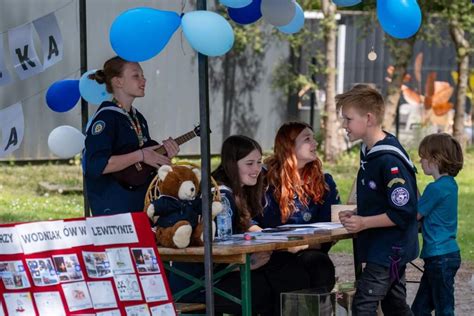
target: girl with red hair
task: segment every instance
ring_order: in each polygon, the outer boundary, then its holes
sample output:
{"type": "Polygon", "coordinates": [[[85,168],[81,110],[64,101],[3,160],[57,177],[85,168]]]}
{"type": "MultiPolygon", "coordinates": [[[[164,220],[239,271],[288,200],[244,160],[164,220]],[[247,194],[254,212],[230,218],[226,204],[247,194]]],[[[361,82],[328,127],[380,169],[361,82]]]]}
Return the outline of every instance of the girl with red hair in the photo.
{"type": "MultiPolygon", "coordinates": [[[[318,222],[331,222],[331,204],[340,204],[340,200],[336,185],[331,175],[322,173],[322,164],[316,153],[317,146],[312,128],[308,124],[297,122],[289,122],[282,125],[278,131],[274,142],[274,154],[265,161],[267,166],[267,178],[268,187],[265,195],[266,205],[262,214],[254,219],[256,224],[263,228],[269,228],[287,224],[306,224],[318,222]]],[[[319,288],[324,291],[331,291],[335,283],[335,271],[334,266],[328,255],[331,244],[323,244],[319,249],[293,249],[291,253],[275,253],[270,261],[281,260],[279,261],[294,260],[310,275],[310,283],[312,288],[319,288]]]]}

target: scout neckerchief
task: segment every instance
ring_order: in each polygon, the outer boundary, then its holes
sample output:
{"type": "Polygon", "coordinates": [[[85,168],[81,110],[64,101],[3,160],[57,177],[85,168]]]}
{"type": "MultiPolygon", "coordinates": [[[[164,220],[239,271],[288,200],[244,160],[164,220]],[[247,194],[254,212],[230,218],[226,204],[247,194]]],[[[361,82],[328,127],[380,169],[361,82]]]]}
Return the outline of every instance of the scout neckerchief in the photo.
{"type": "Polygon", "coordinates": [[[136,133],[139,143],[139,147],[141,148],[144,144],[144,139],[143,134],[140,123],[137,116],[135,108],[131,105],[131,110],[130,112],[123,108],[123,106],[119,103],[117,99],[113,98],[112,102],[116,104],[124,113],[127,117],[129,121],[136,133]]]}

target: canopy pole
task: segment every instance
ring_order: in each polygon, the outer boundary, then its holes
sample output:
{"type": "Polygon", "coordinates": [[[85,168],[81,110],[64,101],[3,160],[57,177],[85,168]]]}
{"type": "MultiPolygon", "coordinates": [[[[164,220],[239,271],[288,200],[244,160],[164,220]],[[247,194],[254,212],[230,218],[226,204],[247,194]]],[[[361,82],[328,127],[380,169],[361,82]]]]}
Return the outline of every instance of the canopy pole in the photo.
{"type": "MultiPolygon", "coordinates": [[[[204,230],[203,234],[204,244],[204,259],[206,294],[206,315],[210,316],[214,316],[213,274],[212,250],[211,199],[210,189],[211,185],[210,176],[211,171],[210,162],[210,146],[209,105],[208,69],[208,57],[198,52],[198,67],[199,89],[200,126],[202,131],[200,139],[201,149],[201,169],[202,177],[201,181],[202,203],[204,230]]],[[[197,10],[207,10],[206,0],[197,0],[197,10]]]]}
{"type": "MultiPolygon", "coordinates": [[[[81,77],[87,70],[87,28],[86,5],[86,0],[79,0],[79,17],[80,39],[80,67],[81,77]]],[[[87,133],[86,132],[86,128],[88,120],[88,105],[87,101],[83,98],[81,98],[81,129],[83,134],[87,133]]],[[[82,177],[83,183],[84,214],[85,218],[90,216],[90,209],[88,201],[84,173],[82,177]]]]}

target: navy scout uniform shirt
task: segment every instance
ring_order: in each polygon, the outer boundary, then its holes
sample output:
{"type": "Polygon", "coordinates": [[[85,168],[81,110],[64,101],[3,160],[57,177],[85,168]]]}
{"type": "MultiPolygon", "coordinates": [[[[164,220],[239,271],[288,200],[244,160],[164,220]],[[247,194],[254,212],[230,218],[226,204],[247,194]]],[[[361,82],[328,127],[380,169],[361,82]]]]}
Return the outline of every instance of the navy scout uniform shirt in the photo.
{"type": "MultiPolygon", "coordinates": [[[[139,149],[139,141],[137,135],[124,110],[120,108],[113,102],[105,101],[100,106],[91,121],[87,131],[85,142],[85,149],[83,155],[83,171],[85,176],[87,193],[91,208],[94,216],[103,215],[109,215],[129,212],[142,211],[144,206],[144,199],[148,184],[132,189],[124,187],[115,180],[111,174],[102,174],[104,169],[112,155],[119,155],[129,153],[139,149]]],[[[145,143],[150,140],[149,132],[147,123],[143,115],[134,108],[132,108],[136,115],[140,123],[145,143]]]]}
{"type": "Polygon", "coordinates": [[[394,136],[387,133],[386,137],[377,143],[369,151],[363,143],[361,150],[360,167],[357,178],[357,211],[359,216],[371,216],[385,213],[397,226],[368,229],[358,233],[357,245],[362,262],[369,262],[388,267],[395,261],[403,265],[416,258],[419,252],[418,243],[417,200],[417,191],[415,173],[415,169],[406,152],[394,136]]]}

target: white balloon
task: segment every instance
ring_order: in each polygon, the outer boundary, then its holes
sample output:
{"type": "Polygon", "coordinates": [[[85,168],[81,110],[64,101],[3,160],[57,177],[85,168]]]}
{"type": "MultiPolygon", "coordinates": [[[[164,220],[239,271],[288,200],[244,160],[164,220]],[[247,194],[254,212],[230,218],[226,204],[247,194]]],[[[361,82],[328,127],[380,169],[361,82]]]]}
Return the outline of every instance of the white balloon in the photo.
{"type": "Polygon", "coordinates": [[[57,127],[50,132],[48,139],[48,146],[51,151],[57,156],[61,158],[70,158],[81,152],[84,147],[85,136],[77,129],[71,126],[64,125],[57,127]]]}
{"type": "Polygon", "coordinates": [[[261,5],[261,11],[262,15],[267,22],[275,26],[283,26],[287,25],[292,21],[295,16],[296,12],[296,3],[292,0],[262,0],[261,5]]]}

